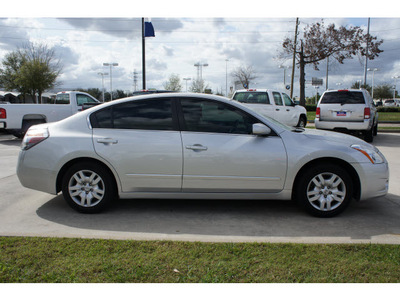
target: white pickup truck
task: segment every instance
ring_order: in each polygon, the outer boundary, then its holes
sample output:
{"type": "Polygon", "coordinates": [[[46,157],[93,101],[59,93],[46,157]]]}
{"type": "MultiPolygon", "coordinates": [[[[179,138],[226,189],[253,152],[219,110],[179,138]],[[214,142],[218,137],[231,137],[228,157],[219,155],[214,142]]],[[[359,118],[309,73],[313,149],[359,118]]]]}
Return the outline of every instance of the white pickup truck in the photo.
{"type": "Polygon", "coordinates": [[[307,123],[307,112],[305,108],[299,105],[296,105],[288,95],[282,92],[268,89],[249,89],[245,90],[236,90],[231,99],[239,102],[262,115],[269,117],[289,126],[301,127],[305,127],[307,123]]]}
{"type": "Polygon", "coordinates": [[[0,104],[0,129],[4,129],[11,134],[19,138],[24,136],[29,127],[35,124],[45,123],[59,121],[87,108],[102,103],[85,92],[69,91],[57,93],[54,102],[49,104],[12,104],[8,103],[4,104],[0,104]]]}

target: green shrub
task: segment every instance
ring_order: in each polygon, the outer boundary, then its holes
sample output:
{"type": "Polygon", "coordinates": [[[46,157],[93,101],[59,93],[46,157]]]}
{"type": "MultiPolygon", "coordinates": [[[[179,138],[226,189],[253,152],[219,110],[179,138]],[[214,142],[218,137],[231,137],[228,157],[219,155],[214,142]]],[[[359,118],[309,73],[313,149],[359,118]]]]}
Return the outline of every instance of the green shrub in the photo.
{"type": "Polygon", "coordinates": [[[389,107],[381,106],[383,107],[378,107],[377,110],[379,112],[400,112],[400,108],[398,107],[389,107]]]}

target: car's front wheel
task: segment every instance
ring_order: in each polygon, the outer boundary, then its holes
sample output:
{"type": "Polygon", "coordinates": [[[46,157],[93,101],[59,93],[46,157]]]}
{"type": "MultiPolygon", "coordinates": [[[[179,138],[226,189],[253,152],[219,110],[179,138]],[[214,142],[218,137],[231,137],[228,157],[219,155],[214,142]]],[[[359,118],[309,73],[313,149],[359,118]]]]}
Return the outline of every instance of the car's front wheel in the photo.
{"type": "Polygon", "coordinates": [[[305,172],[297,183],[296,190],[296,197],[299,203],[311,214],[318,217],[332,217],[339,214],[344,211],[351,201],[352,193],[352,181],[347,171],[341,167],[333,164],[325,163],[313,166],[305,172]]]}
{"type": "Polygon", "coordinates": [[[305,128],[307,124],[307,118],[303,115],[299,117],[299,119],[298,123],[296,127],[300,127],[305,128]]]}
{"type": "Polygon", "coordinates": [[[114,181],[112,177],[106,168],[98,164],[90,162],[85,162],[76,164],[70,167],[63,177],[62,186],[62,193],[67,203],[74,209],[83,213],[96,213],[101,211],[108,207],[112,201],[116,196],[116,189],[114,181]]]}

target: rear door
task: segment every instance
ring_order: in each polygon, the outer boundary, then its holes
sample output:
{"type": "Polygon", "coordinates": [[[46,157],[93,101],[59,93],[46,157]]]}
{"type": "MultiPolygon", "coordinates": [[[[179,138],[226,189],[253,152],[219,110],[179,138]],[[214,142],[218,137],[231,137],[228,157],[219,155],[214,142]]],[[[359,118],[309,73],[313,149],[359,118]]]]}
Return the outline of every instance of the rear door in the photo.
{"type": "Polygon", "coordinates": [[[320,111],[320,121],[355,122],[364,122],[364,109],[366,106],[364,96],[362,91],[352,91],[345,90],[339,91],[325,92],[319,103],[320,111]]]}
{"type": "Polygon", "coordinates": [[[173,117],[174,105],[170,99],[163,98],[157,99],[132,101],[108,107],[92,114],[90,118],[93,129],[93,143],[97,154],[109,162],[114,168],[118,174],[122,185],[122,192],[180,192],[182,182],[182,152],[181,135],[177,128],[177,120],[173,117]]]}

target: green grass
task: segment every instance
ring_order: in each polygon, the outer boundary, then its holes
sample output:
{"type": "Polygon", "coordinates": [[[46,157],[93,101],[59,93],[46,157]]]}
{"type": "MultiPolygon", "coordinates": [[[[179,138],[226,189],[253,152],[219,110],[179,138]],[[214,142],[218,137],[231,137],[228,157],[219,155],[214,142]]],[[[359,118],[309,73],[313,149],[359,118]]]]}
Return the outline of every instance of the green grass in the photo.
{"type": "Polygon", "coordinates": [[[90,282],[103,283],[108,282],[197,283],[238,283],[245,282],[278,283],[315,282],[324,283],[347,282],[387,282],[396,283],[400,282],[400,245],[353,244],[349,245],[315,244],[222,243],[214,243],[158,241],[126,241],[58,238],[12,237],[0,237],[0,282],[6,283],[49,282],[90,282]]]}
{"type": "MultiPolygon", "coordinates": [[[[395,122],[399,122],[400,124],[400,113],[392,112],[379,112],[379,121],[382,122],[388,121],[395,122]]],[[[310,121],[311,121],[315,119],[315,112],[309,111],[307,113],[307,120],[310,121]]]]}

